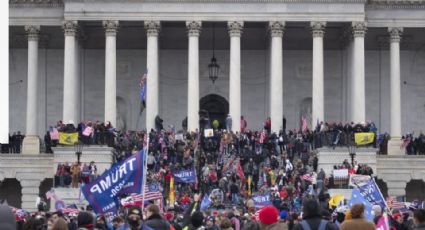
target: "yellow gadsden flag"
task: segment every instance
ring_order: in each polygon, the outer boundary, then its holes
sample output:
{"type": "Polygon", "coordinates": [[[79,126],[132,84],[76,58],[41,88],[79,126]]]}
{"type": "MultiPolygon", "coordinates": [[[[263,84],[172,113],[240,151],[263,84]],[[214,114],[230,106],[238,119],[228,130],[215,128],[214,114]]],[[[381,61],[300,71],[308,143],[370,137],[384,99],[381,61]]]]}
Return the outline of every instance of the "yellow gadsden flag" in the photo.
{"type": "Polygon", "coordinates": [[[78,143],[78,132],[72,133],[67,133],[59,132],[59,144],[66,145],[74,145],[77,141],[78,143]]]}
{"type": "Polygon", "coordinates": [[[344,196],[337,194],[333,196],[332,196],[330,200],[329,201],[329,206],[331,207],[335,207],[339,206],[340,202],[342,202],[344,200],[344,196]]]}
{"type": "Polygon", "coordinates": [[[368,144],[373,143],[375,136],[375,134],[371,132],[365,132],[361,133],[355,133],[355,141],[357,145],[364,145],[368,144]]]}

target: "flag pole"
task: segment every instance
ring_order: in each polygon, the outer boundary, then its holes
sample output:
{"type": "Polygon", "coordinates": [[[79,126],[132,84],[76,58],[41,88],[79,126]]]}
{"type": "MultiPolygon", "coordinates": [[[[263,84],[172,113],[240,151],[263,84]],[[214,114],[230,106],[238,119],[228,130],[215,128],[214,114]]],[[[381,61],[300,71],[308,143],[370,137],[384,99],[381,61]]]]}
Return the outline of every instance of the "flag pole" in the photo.
{"type": "Polygon", "coordinates": [[[146,133],[146,138],[143,139],[146,139],[146,146],[144,146],[143,153],[143,170],[142,187],[142,206],[141,208],[143,214],[144,207],[145,195],[146,189],[147,171],[147,156],[149,152],[149,134],[147,130],[146,133]]]}

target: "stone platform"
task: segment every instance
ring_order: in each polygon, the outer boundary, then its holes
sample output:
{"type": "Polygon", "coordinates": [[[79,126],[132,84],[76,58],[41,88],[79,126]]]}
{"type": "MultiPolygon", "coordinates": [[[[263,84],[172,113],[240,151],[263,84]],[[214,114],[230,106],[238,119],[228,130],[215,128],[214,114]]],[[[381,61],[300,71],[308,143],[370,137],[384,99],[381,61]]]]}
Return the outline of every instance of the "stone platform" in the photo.
{"type": "MultiPolygon", "coordinates": [[[[83,163],[89,164],[92,161],[94,161],[97,167],[99,175],[103,173],[106,169],[109,169],[113,161],[113,157],[112,150],[113,148],[105,146],[98,146],[92,145],[94,146],[84,146],[80,160],[83,163]]],[[[60,163],[64,163],[68,162],[70,164],[77,161],[77,155],[76,157],[74,146],[70,147],[58,147],[52,148],[54,153],[53,172],[56,172],[57,165],[60,163]]]]}
{"type": "MultiPolygon", "coordinates": [[[[336,149],[330,148],[321,148],[317,149],[318,163],[318,169],[323,168],[326,174],[329,175],[332,171],[334,165],[340,165],[346,158],[351,165],[351,158],[349,154],[348,148],[337,147],[336,149]]],[[[356,148],[356,155],[355,160],[360,164],[365,164],[369,165],[373,170],[375,176],[377,172],[377,153],[378,149],[365,147],[366,148],[356,148]]]]}

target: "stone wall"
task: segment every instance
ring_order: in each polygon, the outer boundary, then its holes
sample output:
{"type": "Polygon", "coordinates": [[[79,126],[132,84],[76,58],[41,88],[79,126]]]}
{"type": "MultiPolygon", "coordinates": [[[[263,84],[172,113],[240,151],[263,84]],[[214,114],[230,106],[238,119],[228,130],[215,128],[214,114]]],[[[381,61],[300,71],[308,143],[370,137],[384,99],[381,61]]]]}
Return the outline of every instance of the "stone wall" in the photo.
{"type": "MultiPolygon", "coordinates": [[[[187,50],[160,50],[160,61],[159,110],[165,125],[175,125],[178,129],[187,112],[187,50]]],[[[266,50],[242,50],[241,60],[242,68],[242,114],[246,117],[249,129],[259,129],[267,116],[269,109],[268,56],[266,50]]],[[[119,117],[123,118],[128,129],[141,129],[145,127],[145,115],[139,116],[139,94],[138,83],[146,68],[146,50],[117,50],[117,92],[119,117]]],[[[425,91],[421,86],[425,85],[423,74],[425,70],[425,53],[422,49],[415,51],[401,51],[401,81],[408,83],[401,86],[402,104],[402,133],[425,130],[425,91]]],[[[39,56],[39,134],[44,135],[47,128],[62,118],[63,88],[63,50],[47,49],[39,49],[39,56]]],[[[311,98],[311,50],[283,50],[284,111],[288,128],[298,128],[302,101],[311,98]]],[[[390,108],[389,51],[365,51],[366,73],[366,119],[375,121],[381,132],[389,132],[390,108]]],[[[104,50],[84,49],[82,53],[83,85],[83,119],[104,120],[104,50]]],[[[345,51],[325,51],[325,120],[347,120],[347,110],[344,102],[347,98],[346,74],[347,70],[345,51]]],[[[9,49],[9,79],[11,83],[22,79],[24,83],[17,83],[9,85],[10,101],[10,132],[25,131],[27,72],[27,49],[9,49]]],[[[229,50],[216,51],[217,60],[221,67],[219,78],[214,86],[208,78],[208,65],[212,52],[208,50],[200,50],[200,98],[211,93],[218,94],[228,99],[229,89],[229,50]]]]}

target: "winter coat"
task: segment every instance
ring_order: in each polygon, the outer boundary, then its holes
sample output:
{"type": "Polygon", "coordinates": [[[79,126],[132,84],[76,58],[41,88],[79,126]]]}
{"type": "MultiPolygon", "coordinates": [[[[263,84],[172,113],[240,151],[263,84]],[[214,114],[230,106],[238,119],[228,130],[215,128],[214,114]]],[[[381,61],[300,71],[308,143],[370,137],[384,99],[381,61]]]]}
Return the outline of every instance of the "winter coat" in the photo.
{"type": "Polygon", "coordinates": [[[152,228],[155,230],[169,230],[170,228],[170,224],[158,214],[152,214],[148,219],[146,222],[146,224],[147,226],[152,228]]]}
{"type": "Polygon", "coordinates": [[[366,230],[375,230],[375,226],[374,223],[371,222],[364,219],[351,219],[343,222],[340,227],[340,230],[355,230],[359,229],[366,230]]]}

